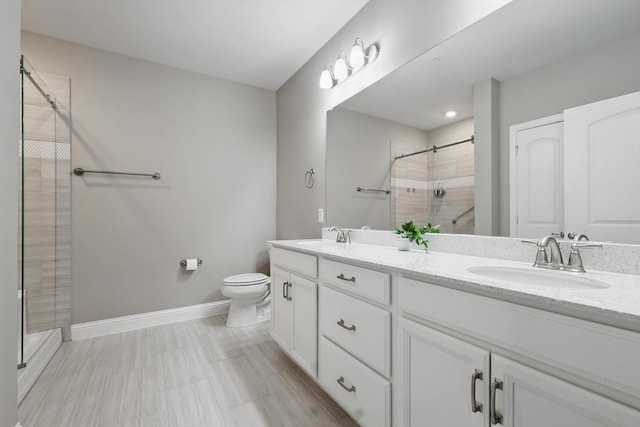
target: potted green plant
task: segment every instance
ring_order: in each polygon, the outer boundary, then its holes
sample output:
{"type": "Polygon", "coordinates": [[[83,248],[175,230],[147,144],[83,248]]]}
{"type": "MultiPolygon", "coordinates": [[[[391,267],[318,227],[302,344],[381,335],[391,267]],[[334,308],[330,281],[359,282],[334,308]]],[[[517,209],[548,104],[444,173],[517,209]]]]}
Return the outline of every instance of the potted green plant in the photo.
{"type": "Polygon", "coordinates": [[[398,247],[399,250],[409,250],[411,243],[415,243],[419,246],[424,246],[426,251],[428,248],[428,240],[423,237],[427,233],[440,233],[439,225],[435,226],[429,223],[422,227],[414,225],[413,221],[408,221],[401,226],[401,228],[397,228],[393,231],[401,237],[401,241],[398,247]]]}

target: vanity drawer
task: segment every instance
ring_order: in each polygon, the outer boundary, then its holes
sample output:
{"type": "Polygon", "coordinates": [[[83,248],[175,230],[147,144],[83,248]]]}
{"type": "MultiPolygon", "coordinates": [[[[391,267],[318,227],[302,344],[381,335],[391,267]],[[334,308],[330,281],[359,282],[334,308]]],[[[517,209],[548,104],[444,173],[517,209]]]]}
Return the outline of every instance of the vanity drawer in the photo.
{"type": "Polygon", "coordinates": [[[324,259],[320,259],[320,268],[323,281],[336,287],[386,305],[390,305],[390,276],[389,274],[324,259]]]}
{"type": "Polygon", "coordinates": [[[312,278],[317,278],[317,257],[310,255],[283,249],[280,248],[272,247],[270,253],[270,259],[272,264],[286,269],[290,271],[302,274],[312,278]]]}
{"type": "Polygon", "coordinates": [[[321,333],[386,377],[390,377],[391,331],[391,314],[387,311],[327,287],[320,286],[320,323],[321,333]]]}
{"type": "Polygon", "coordinates": [[[321,337],[320,343],[319,366],[319,381],[332,396],[337,401],[345,408],[356,421],[362,425],[371,427],[376,426],[390,426],[391,420],[391,388],[390,383],[324,337],[321,337]]]}

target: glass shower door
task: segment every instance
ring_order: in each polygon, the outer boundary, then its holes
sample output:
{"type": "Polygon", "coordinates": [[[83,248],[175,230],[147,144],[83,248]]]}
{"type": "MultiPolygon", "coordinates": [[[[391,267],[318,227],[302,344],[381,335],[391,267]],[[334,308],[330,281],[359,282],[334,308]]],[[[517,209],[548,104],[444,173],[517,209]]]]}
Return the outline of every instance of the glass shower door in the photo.
{"type": "Polygon", "coordinates": [[[19,328],[18,335],[18,367],[25,367],[29,359],[55,328],[70,325],[70,182],[70,113],[67,107],[70,87],[69,78],[39,74],[23,56],[21,62],[21,135],[19,151],[20,178],[19,199],[19,272],[18,295],[19,328]]]}

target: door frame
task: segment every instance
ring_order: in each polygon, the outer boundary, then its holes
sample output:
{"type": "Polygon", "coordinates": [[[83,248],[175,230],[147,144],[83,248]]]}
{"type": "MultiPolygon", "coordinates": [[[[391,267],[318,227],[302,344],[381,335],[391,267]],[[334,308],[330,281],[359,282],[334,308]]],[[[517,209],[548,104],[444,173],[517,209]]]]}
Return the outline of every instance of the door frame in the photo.
{"type": "Polygon", "coordinates": [[[516,223],[517,206],[516,199],[517,195],[516,186],[516,137],[518,132],[525,130],[557,123],[564,122],[564,113],[557,114],[525,122],[509,126],[509,215],[509,236],[514,237],[517,224],[516,223]]]}

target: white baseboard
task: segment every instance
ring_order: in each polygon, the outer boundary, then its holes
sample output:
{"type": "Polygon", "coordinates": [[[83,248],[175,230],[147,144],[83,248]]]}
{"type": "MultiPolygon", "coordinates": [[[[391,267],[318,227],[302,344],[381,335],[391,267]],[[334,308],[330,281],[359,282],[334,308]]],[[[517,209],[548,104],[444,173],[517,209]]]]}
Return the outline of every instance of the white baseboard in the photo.
{"type": "Polygon", "coordinates": [[[62,336],[60,328],[53,331],[34,354],[27,362],[26,367],[18,371],[18,382],[17,386],[18,392],[18,404],[22,401],[55,354],[58,349],[62,344],[62,336]]]}
{"type": "Polygon", "coordinates": [[[230,300],[225,300],[202,304],[133,315],[90,322],[72,325],[71,330],[72,340],[77,340],[107,335],[117,333],[141,329],[189,320],[201,318],[228,312],[230,304],[230,300]]]}

